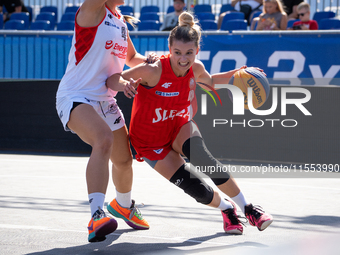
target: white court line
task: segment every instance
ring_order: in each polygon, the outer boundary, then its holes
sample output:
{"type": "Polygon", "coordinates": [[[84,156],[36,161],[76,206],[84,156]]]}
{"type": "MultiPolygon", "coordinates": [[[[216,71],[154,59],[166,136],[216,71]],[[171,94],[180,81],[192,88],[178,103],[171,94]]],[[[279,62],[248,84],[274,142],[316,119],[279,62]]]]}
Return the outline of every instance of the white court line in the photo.
{"type": "MultiPolygon", "coordinates": [[[[190,237],[172,237],[174,238],[166,237],[153,236],[139,235],[131,235],[124,233],[119,233],[121,234],[115,233],[114,232],[109,235],[114,235],[118,236],[136,238],[136,237],[141,238],[158,239],[156,240],[179,241],[195,243],[205,243],[217,245],[228,245],[225,243],[221,243],[217,242],[207,241],[191,240],[193,239],[187,240],[190,237]]],[[[87,231],[73,230],[50,229],[50,228],[43,226],[38,226],[20,225],[4,224],[0,224],[0,229],[4,228],[5,229],[16,229],[35,230],[39,230],[57,232],[69,232],[84,233],[88,233],[87,231]]]]}

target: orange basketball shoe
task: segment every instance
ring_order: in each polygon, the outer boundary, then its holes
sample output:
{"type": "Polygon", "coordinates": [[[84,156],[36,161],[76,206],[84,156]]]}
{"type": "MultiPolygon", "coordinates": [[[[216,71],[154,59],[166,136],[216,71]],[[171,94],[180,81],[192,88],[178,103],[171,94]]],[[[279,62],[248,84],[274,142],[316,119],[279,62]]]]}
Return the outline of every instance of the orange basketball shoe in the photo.
{"type": "Polygon", "coordinates": [[[135,206],[135,202],[133,199],[130,208],[125,208],[120,206],[116,200],[115,198],[107,207],[107,209],[112,215],[116,217],[121,218],[131,227],[135,229],[142,230],[144,230],[149,229],[149,225],[147,221],[143,218],[141,213],[137,207],[135,206]]]}
{"type": "Polygon", "coordinates": [[[117,229],[117,221],[111,217],[107,217],[104,211],[100,208],[94,213],[94,214],[88,225],[89,234],[88,239],[89,242],[98,242],[103,241],[106,239],[106,235],[107,235],[113,232],[117,229]]]}

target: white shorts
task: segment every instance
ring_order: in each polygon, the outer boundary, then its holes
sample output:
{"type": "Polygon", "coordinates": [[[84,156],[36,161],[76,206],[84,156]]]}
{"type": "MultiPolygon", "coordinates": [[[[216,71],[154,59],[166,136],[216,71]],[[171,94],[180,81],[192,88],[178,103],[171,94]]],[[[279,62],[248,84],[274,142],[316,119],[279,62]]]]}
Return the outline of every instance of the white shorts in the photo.
{"type": "Polygon", "coordinates": [[[74,103],[84,103],[92,106],[98,114],[108,125],[112,131],[117,130],[121,128],[125,125],[125,120],[123,115],[114,98],[112,98],[108,101],[98,101],[92,100],[82,97],[76,98],[72,98],[64,97],[62,98],[57,98],[56,105],[58,115],[64,127],[65,131],[69,131],[74,132],[68,128],[67,124],[70,117],[70,113],[74,103]]]}

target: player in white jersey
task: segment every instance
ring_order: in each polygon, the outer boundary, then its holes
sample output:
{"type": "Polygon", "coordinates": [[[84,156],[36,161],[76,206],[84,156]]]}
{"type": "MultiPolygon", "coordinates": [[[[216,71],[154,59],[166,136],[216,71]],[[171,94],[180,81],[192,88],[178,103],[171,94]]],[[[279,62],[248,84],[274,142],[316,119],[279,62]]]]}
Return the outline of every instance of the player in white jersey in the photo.
{"type": "Polygon", "coordinates": [[[130,21],[135,18],[129,17],[123,17],[116,8],[124,4],[124,0],[85,0],[77,12],[74,33],[66,72],[59,85],[56,100],[57,111],[65,130],[74,132],[86,143],[92,146],[92,150],[86,170],[86,176],[89,200],[92,217],[88,225],[89,235],[88,240],[92,242],[103,241],[106,235],[114,231],[117,227],[117,222],[112,218],[107,216],[103,210],[106,191],[109,179],[109,160],[112,160],[112,176],[116,191],[116,198],[110,204],[110,213],[125,220],[128,225],[136,229],[148,229],[149,225],[140,213],[131,197],[132,181],[132,156],[124,119],[114,97],[119,90],[125,93],[138,81],[132,80],[117,84],[116,91],[107,88],[105,84],[107,78],[113,74],[123,72],[124,63],[131,67],[146,61],[153,62],[158,58],[154,53],[147,58],[137,53],[129,36],[125,20],[130,21]]]}

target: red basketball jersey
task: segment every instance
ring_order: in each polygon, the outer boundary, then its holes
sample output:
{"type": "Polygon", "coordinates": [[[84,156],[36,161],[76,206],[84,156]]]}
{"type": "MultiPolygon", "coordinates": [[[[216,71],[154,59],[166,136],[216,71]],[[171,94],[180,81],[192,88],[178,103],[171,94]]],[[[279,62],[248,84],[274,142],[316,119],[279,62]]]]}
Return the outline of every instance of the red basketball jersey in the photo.
{"type": "Polygon", "coordinates": [[[140,85],[137,90],[138,92],[134,99],[130,125],[130,135],[131,143],[138,153],[137,158],[145,157],[151,160],[161,160],[169,153],[172,148],[172,144],[178,133],[183,125],[190,121],[197,111],[197,103],[195,93],[196,84],[192,66],[184,77],[177,77],[171,68],[169,54],[160,58],[162,66],[162,73],[158,84],[152,88],[140,85]]]}

